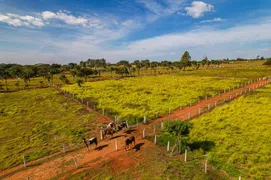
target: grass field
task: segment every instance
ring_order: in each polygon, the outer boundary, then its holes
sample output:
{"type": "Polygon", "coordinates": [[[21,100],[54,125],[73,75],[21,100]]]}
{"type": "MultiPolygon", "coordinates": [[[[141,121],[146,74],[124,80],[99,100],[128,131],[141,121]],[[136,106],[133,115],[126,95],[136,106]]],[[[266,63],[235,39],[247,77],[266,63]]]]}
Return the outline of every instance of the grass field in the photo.
{"type": "Polygon", "coordinates": [[[63,96],[53,89],[49,88],[44,89],[26,90],[17,92],[0,94],[0,170],[2,170],[22,163],[22,157],[25,156],[28,161],[36,159],[50,154],[56,152],[61,151],[61,144],[65,142],[66,146],[81,143],[81,136],[88,136],[93,133],[97,126],[96,119],[95,121],[96,115],[90,114],[85,110],[83,106],[79,105],[72,100],[63,96]]]}
{"type": "Polygon", "coordinates": [[[259,89],[254,93],[241,97],[226,105],[221,106],[213,111],[198,118],[192,121],[194,125],[191,134],[192,141],[211,141],[216,144],[209,154],[208,157],[212,164],[219,169],[223,169],[233,176],[243,175],[243,177],[255,179],[263,179],[271,177],[271,130],[270,132],[271,124],[271,85],[266,85],[268,86],[259,89]]]}
{"type": "Polygon", "coordinates": [[[142,120],[145,115],[148,119],[155,118],[157,111],[160,115],[163,114],[168,113],[169,109],[173,110],[178,108],[180,105],[184,106],[197,101],[198,97],[204,98],[206,95],[210,96],[218,94],[218,91],[235,87],[248,80],[245,79],[239,79],[233,78],[225,79],[205,77],[170,75],[163,75],[159,76],[149,76],[134,78],[132,78],[116,81],[111,80],[99,82],[85,83],[80,88],[77,84],[65,86],[62,89],[77,95],[81,98],[88,99],[92,104],[96,104],[96,108],[101,109],[105,109],[106,114],[112,117],[118,115],[120,119],[129,121],[142,120]]]}

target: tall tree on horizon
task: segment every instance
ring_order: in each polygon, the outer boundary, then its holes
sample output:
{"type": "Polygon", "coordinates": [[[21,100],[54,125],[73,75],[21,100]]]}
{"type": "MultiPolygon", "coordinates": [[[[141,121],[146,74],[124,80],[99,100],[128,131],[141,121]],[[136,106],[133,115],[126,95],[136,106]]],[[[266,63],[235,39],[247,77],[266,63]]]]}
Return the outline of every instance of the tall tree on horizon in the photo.
{"type": "Polygon", "coordinates": [[[191,57],[188,51],[187,52],[186,50],[182,56],[180,61],[182,65],[184,67],[184,71],[186,67],[191,66],[191,57]]]}

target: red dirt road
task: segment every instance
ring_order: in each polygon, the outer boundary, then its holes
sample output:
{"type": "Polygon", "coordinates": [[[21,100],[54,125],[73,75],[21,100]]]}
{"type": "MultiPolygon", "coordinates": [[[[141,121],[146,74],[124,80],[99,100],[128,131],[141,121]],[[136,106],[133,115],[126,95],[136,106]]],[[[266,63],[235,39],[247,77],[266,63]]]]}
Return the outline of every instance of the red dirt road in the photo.
{"type": "MultiPolygon", "coordinates": [[[[86,148],[83,148],[77,151],[71,152],[64,155],[35,166],[25,168],[25,169],[20,166],[0,172],[0,179],[27,179],[27,178],[40,180],[44,179],[48,179],[62,173],[69,171],[73,173],[76,173],[89,168],[93,168],[95,164],[100,163],[107,159],[113,160],[117,158],[119,159],[127,156],[128,152],[123,150],[124,146],[125,135],[128,135],[123,132],[118,132],[120,133],[115,134],[115,138],[110,140],[104,140],[100,142],[98,148],[101,150],[92,150],[88,152],[86,148]],[[79,167],[77,170],[75,167],[74,158],[76,158],[77,163],[79,167]],[[116,141],[118,145],[118,151],[115,150],[116,141]]],[[[142,139],[142,133],[143,129],[152,130],[147,132],[153,132],[152,129],[154,123],[170,120],[180,119],[185,120],[189,120],[188,116],[191,118],[198,116],[202,114],[208,110],[208,105],[210,110],[221,104],[224,104],[224,100],[232,100],[235,98],[240,96],[245,93],[251,92],[255,89],[263,86],[270,82],[270,80],[260,80],[262,81],[255,82],[244,87],[237,89],[231,91],[209,99],[200,101],[200,102],[189,107],[173,111],[172,113],[166,116],[150,121],[146,124],[141,124],[137,127],[132,129],[128,136],[133,135],[136,137],[136,144],[141,144],[140,151],[146,147],[151,148],[157,149],[157,147],[151,142],[145,139],[142,139]],[[199,112],[199,107],[201,109],[199,112]]],[[[132,157],[127,157],[125,160],[126,165],[122,163],[123,164],[117,164],[117,162],[123,162],[125,161],[114,161],[115,163],[111,166],[123,166],[119,168],[127,168],[127,164],[138,163],[139,159],[134,159],[131,161],[132,157]]],[[[100,121],[106,121],[110,119],[106,117],[100,121]]],[[[134,149],[130,151],[135,151],[134,149]]],[[[63,178],[65,179],[65,175],[63,178]]]]}

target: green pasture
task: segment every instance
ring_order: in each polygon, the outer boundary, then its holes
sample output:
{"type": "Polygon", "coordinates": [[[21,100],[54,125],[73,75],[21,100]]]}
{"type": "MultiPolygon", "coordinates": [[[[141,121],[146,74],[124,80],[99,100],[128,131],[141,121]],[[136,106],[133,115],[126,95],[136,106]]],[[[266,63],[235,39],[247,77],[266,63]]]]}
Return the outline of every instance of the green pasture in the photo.
{"type": "Polygon", "coordinates": [[[94,133],[97,126],[96,120],[96,115],[88,113],[83,106],[79,105],[71,99],[67,98],[51,88],[43,88],[45,89],[25,90],[17,92],[7,93],[0,93],[0,170],[12,167],[23,163],[23,155],[28,162],[35,159],[57,152],[60,152],[62,143],[68,148],[82,142],[81,139],[82,136],[89,136],[94,133]]]}
{"type": "Polygon", "coordinates": [[[211,150],[208,155],[209,160],[217,169],[221,169],[227,171],[231,175],[236,177],[241,175],[245,178],[256,179],[267,179],[271,177],[271,130],[270,132],[271,124],[271,85],[268,85],[259,89],[252,93],[239,98],[230,103],[217,108],[211,112],[193,120],[193,128],[191,132],[191,137],[192,141],[207,141],[214,142],[215,146],[211,150]]]}
{"type": "Polygon", "coordinates": [[[206,96],[218,95],[218,91],[223,91],[227,89],[236,87],[249,80],[242,78],[230,78],[226,79],[222,78],[205,77],[191,76],[167,75],[162,75],[160,76],[147,76],[135,78],[122,79],[117,81],[111,80],[96,82],[83,83],[81,88],[76,84],[64,86],[62,89],[74,94],[79,97],[89,101],[91,106],[95,105],[98,110],[104,109],[107,115],[113,117],[117,115],[119,119],[133,121],[142,120],[145,115],[149,120],[155,117],[157,112],[161,115],[166,113],[170,110],[174,110],[180,107],[180,105],[184,106],[197,101],[199,96],[202,100],[206,96]]]}

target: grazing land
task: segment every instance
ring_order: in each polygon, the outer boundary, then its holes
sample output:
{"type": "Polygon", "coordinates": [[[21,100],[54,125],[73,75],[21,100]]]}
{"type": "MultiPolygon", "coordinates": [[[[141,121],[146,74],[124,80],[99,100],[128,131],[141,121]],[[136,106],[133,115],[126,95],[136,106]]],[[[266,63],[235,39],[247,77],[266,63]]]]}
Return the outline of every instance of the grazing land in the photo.
{"type": "Polygon", "coordinates": [[[105,109],[106,114],[112,117],[116,115],[121,119],[136,122],[136,120],[142,120],[145,115],[149,119],[155,118],[156,114],[162,115],[168,113],[169,110],[174,110],[180,107],[180,105],[185,106],[198,100],[198,97],[205,98],[205,96],[210,96],[217,95],[219,91],[224,91],[224,89],[231,89],[238,86],[242,83],[249,81],[244,78],[226,78],[200,77],[190,76],[168,75],[163,75],[159,76],[150,76],[126,79],[117,81],[111,80],[99,82],[84,83],[81,88],[77,84],[64,86],[63,89],[78,96],[79,98],[83,98],[91,102],[89,104],[95,104],[97,109],[105,109]]]}
{"type": "Polygon", "coordinates": [[[271,130],[270,132],[271,123],[270,119],[271,115],[271,85],[268,85],[255,91],[254,93],[243,96],[226,105],[217,108],[213,111],[200,117],[195,119],[192,121],[194,125],[191,134],[192,141],[203,141],[201,140],[213,141],[215,144],[208,156],[209,161],[218,169],[222,169],[233,176],[243,175],[243,177],[258,179],[271,178],[271,130]]]}
{"type": "Polygon", "coordinates": [[[0,170],[12,167],[22,163],[24,155],[28,162],[30,161],[57,152],[61,151],[61,144],[63,143],[67,146],[81,142],[81,137],[95,133],[97,126],[95,114],[90,114],[83,106],[79,105],[71,99],[67,98],[51,88],[43,88],[45,89],[27,90],[9,93],[0,93],[0,138],[1,142],[0,149],[0,170]]]}

